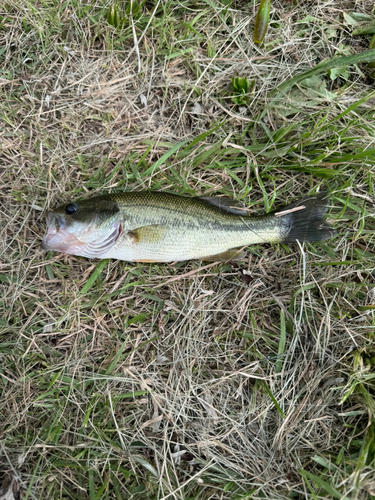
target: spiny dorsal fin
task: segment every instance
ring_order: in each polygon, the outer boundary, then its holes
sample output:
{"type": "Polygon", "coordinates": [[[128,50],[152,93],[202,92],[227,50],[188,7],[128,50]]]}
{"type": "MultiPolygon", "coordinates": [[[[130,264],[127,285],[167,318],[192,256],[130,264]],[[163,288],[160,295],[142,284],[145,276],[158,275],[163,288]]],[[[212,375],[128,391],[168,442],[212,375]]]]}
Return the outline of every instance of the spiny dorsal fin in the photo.
{"type": "Polygon", "coordinates": [[[221,197],[201,196],[196,198],[202,200],[211,205],[217,208],[224,213],[236,215],[247,216],[249,212],[245,208],[245,204],[242,202],[234,200],[228,197],[221,197]]]}

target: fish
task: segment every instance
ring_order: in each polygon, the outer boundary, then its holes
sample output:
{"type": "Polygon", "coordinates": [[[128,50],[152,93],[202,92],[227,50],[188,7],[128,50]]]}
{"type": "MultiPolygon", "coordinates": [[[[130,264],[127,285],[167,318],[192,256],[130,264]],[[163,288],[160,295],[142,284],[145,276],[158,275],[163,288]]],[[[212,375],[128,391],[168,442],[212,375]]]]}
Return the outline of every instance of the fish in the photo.
{"type": "Polygon", "coordinates": [[[103,259],[109,258],[132,262],[171,262],[192,260],[223,261],[242,259],[246,254],[245,248],[251,244],[272,243],[287,243],[326,240],[337,234],[334,229],[324,218],[329,206],[329,197],[327,191],[305,197],[273,212],[254,216],[228,197],[188,197],[164,192],[136,191],[100,195],[87,199],[69,202],[47,214],[47,233],[43,240],[42,248],[78,256],[103,259]]]}

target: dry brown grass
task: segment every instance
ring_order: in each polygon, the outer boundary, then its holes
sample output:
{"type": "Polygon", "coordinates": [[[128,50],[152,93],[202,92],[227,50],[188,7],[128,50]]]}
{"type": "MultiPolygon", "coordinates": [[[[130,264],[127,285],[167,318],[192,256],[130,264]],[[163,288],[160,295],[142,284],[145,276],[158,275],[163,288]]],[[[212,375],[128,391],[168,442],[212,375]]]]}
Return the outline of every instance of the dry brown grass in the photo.
{"type": "Polygon", "coordinates": [[[14,474],[27,498],[245,499],[366,498],[374,494],[373,403],[374,259],[374,96],[340,118],[336,117],[374,90],[366,65],[348,68],[350,77],[331,81],[326,75],[293,89],[275,103],[269,93],[287,79],[338,53],[358,53],[367,48],[369,37],[353,38],[343,12],[372,15],[373,1],[272,2],[271,23],[265,46],[255,46],[252,37],[256,5],[235,1],[229,8],[217,3],[161,2],[152,17],[153,2],[144,4],[142,17],[135,21],[136,42],[131,25],[119,31],[105,23],[105,3],[10,2],[1,6],[0,53],[1,304],[0,333],[0,472],[14,474]],[[40,247],[46,209],[66,200],[114,189],[164,189],[186,194],[223,193],[245,201],[255,212],[292,199],[324,184],[333,192],[331,215],[340,234],[334,241],[302,246],[253,246],[244,262],[216,265],[191,262],[172,265],[145,265],[116,262],[103,263],[65,255],[45,254],[40,247]],[[257,81],[248,106],[238,106],[232,102],[231,78],[237,74],[257,81]],[[190,141],[219,124],[223,124],[195,146],[185,149],[190,141]],[[154,164],[176,144],[187,142],[153,169],[154,164]]]}

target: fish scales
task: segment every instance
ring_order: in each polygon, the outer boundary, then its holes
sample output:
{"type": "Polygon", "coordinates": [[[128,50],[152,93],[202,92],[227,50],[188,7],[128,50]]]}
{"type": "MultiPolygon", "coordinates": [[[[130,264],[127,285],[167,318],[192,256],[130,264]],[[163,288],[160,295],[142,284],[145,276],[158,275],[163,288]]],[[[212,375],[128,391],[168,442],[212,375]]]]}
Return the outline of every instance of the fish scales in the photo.
{"type": "Polygon", "coordinates": [[[206,258],[222,260],[242,256],[238,249],[255,243],[326,239],[333,234],[333,229],[322,218],[328,207],[326,194],[322,193],[305,198],[281,210],[281,215],[273,213],[250,217],[245,210],[241,216],[238,207],[230,208],[235,202],[226,198],[192,198],[166,193],[142,191],[144,192],[115,193],[75,202],[60,207],[48,216],[49,229],[44,241],[45,248],[88,257],[111,258],[130,261],[151,261],[164,262],[206,258]]]}
{"type": "Polygon", "coordinates": [[[143,192],[128,196],[114,196],[113,199],[117,202],[125,220],[123,227],[125,231],[131,231],[141,226],[159,225],[168,229],[159,241],[152,241],[144,240],[133,246],[124,250],[124,241],[121,236],[111,252],[115,258],[127,260],[144,260],[148,259],[163,260],[167,258],[171,260],[183,260],[223,253],[230,248],[267,241],[280,239],[280,220],[265,217],[249,218],[244,211],[244,217],[222,213],[214,207],[199,199],[189,199],[190,203],[186,203],[186,198],[166,194],[145,196],[143,192]]]}

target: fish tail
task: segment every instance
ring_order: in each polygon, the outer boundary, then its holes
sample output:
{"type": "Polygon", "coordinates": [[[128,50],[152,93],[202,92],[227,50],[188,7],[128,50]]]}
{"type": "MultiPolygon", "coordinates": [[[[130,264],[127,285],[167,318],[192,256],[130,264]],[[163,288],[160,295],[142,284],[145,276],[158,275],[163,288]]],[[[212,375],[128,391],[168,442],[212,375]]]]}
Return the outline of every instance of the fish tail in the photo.
{"type": "Polygon", "coordinates": [[[283,228],[282,233],[282,242],[285,243],[295,242],[297,239],[301,242],[308,241],[314,241],[325,240],[333,237],[336,233],[335,229],[327,222],[323,218],[329,207],[329,197],[328,192],[322,192],[318,194],[306,197],[279,210],[273,213],[277,217],[281,217],[280,226],[283,228]]]}

